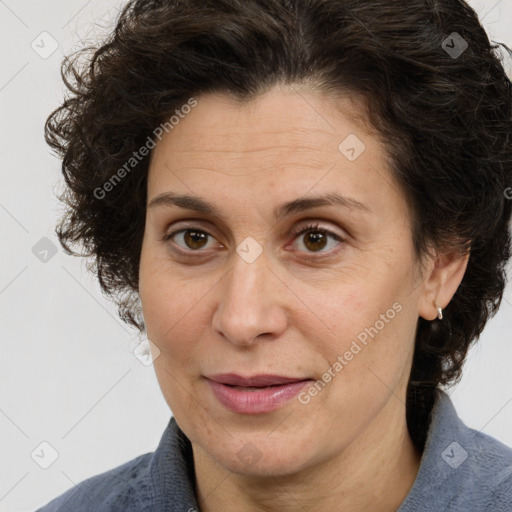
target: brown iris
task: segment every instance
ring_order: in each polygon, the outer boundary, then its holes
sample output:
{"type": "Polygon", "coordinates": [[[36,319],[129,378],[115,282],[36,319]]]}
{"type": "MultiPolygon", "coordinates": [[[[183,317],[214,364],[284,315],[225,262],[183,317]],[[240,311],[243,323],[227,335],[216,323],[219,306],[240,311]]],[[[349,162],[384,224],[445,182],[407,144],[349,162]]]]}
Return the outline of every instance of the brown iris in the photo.
{"type": "Polygon", "coordinates": [[[188,247],[192,249],[199,249],[206,245],[207,241],[207,234],[201,231],[187,230],[184,234],[184,240],[188,247]]]}
{"type": "Polygon", "coordinates": [[[327,242],[327,238],[324,233],[318,232],[310,232],[304,236],[304,242],[306,247],[311,250],[316,251],[324,248],[327,242]]]}

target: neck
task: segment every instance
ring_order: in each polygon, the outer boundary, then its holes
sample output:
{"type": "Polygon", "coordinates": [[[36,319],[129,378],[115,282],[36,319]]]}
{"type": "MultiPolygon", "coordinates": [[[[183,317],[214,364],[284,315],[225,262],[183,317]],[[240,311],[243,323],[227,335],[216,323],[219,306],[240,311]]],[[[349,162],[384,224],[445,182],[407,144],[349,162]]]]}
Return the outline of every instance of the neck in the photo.
{"type": "Polygon", "coordinates": [[[193,443],[194,460],[196,475],[196,485],[200,510],[206,512],[228,512],[287,511],[307,510],[312,512],[330,510],[342,510],[349,512],[374,509],[380,512],[396,511],[412,487],[420,465],[421,454],[417,452],[408,433],[403,406],[400,414],[382,409],[380,418],[369,426],[352,444],[330,458],[302,471],[277,477],[244,475],[232,473],[216,463],[202,448],[193,443]]]}

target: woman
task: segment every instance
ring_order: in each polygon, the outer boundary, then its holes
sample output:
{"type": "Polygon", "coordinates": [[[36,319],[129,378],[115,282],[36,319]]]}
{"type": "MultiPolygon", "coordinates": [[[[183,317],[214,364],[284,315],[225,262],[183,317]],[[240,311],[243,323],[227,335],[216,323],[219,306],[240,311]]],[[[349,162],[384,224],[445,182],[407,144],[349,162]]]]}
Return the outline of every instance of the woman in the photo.
{"type": "Polygon", "coordinates": [[[512,208],[506,192],[512,181],[512,86],[474,11],[461,0],[393,0],[275,0],[159,1],[137,0],[125,6],[112,36],[83,67],[78,59],[65,65],[64,76],[72,95],[47,119],[46,139],[63,159],[68,212],[57,231],[64,248],[80,243],[95,260],[100,284],[119,304],[120,316],[149,337],[158,382],[173,414],[157,450],[81,483],[40,510],[363,511],[512,511],[512,449],[462,424],[442,386],[458,380],[467,350],[500,305],[510,247],[508,224],[512,208]]]}

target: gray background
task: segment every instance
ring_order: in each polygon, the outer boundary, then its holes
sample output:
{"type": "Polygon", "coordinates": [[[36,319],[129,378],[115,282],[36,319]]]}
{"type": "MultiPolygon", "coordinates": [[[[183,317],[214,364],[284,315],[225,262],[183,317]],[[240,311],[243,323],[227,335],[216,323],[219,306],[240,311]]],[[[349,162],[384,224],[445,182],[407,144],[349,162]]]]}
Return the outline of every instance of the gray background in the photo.
{"type": "MultiPolygon", "coordinates": [[[[44,2],[0,0],[0,36],[2,55],[0,80],[1,132],[0,170],[1,174],[0,217],[2,242],[0,284],[2,351],[0,374],[0,425],[2,442],[0,446],[0,511],[20,511],[33,510],[82,480],[121,464],[143,453],[154,451],[171,414],[161,394],[152,367],[143,365],[131,352],[138,342],[137,335],[117,318],[115,308],[103,297],[93,276],[87,273],[81,260],[64,255],[53,232],[60,210],[55,194],[61,186],[60,163],[49,151],[43,140],[43,124],[50,111],[61,103],[63,91],[59,69],[61,59],[83,41],[92,43],[108,31],[122,2],[99,0],[81,1],[49,0],[44,2]],[[58,453],[57,459],[45,470],[39,465],[51,462],[51,449],[41,442],[48,442],[58,453]]],[[[499,313],[487,326],[479,344],[471,351],[461,383],[449,391],[463,420],[472,427],[487,433],[512,446],[512,387],[509,368],[512,357],[512,295],[509,287],[499,313]]],[[[470,4],[477,10],[491,38],[512,46],[512,0],[474,1],[470,4]]]]}

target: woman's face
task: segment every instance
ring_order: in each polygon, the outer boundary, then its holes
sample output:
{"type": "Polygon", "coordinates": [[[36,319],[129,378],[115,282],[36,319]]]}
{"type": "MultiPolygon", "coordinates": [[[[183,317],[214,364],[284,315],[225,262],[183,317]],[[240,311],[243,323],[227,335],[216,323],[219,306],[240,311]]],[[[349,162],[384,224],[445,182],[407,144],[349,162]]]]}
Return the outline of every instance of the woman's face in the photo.
{"type": "Polygon", "coordinates": [[[148,337],[161,351],[154,364],[159,384],[177,422],[194,445],[229,470],[241,474],[284,475],[311,467],[356,446],[365,451],[363,440],[383,438],[391,426],[405,423],[405,397],[423,288],[414,257],[409,209],[387,166],[384,147],[349,113],[357,112],[358,104],[346,98],[337,102],[317,92],[275,88],[250,103],[240,103],[220,94],[197,97],[198,103],[154,148],[148,178],[148,209],[140,265],[140,293],[148,337]]]}

